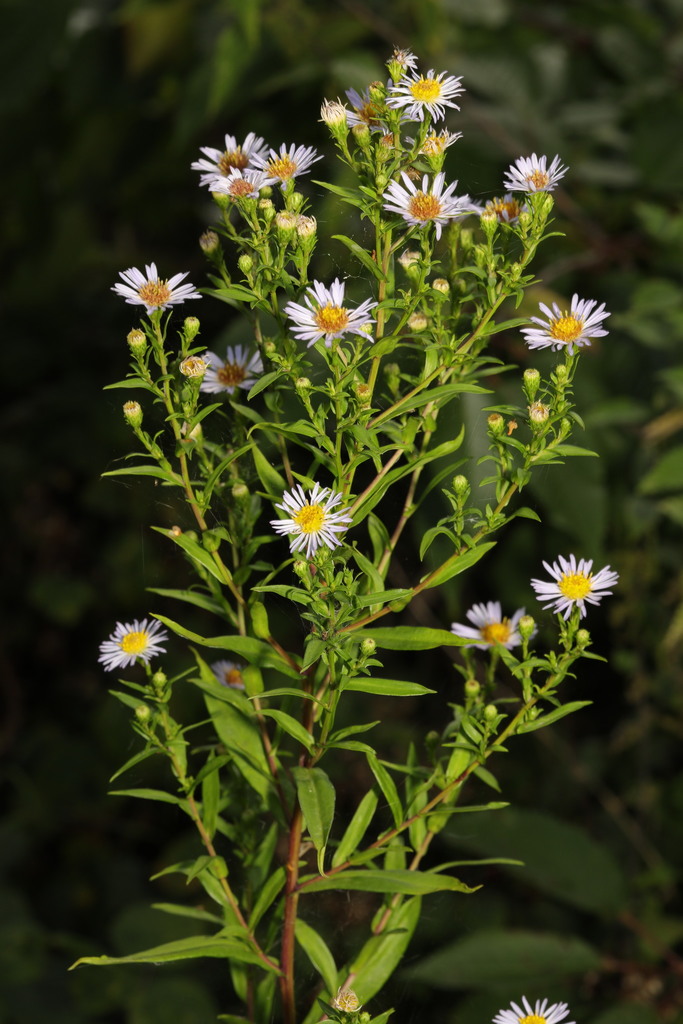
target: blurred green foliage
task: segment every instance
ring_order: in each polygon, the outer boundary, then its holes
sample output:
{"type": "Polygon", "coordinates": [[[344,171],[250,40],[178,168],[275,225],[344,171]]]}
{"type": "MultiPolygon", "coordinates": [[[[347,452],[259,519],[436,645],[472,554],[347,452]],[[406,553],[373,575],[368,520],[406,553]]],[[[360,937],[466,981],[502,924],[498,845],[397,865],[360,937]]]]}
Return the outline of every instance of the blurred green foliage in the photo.
{"type": "MultiPolygon", "coordinates": [[[[517,806],[470,827],[467,814],[442,838],[449,857],[502,850],[528,867],[492,867],[475,902],[434,896],[391,996],[398,1022],[426,1016],[442,1024],[484,1022],[520,992],[570,1001],[573,1019],[590,1024],[672,1024],[683,1019],[682,901],[683,781],[679,752],[683,730],[683,366],[683,203],[683,4],[678,0],[570,0],[539,4],[517,0],[248,0],[3,0],[0,104],[4,143],[3,308],[6,395],[0,444],[8,514],[3,551],[5,650],[0,654],[2,774],[6,813],[0,828],[0,1024],[157,1024],[204,1024],[226,1009],[226,985],[216,965],[66,974],[67,963],[94,949],[114,953],[183,936],[183,921],[149,909],[151,902],[194,897],[170,877],[147,881],[189,841],[169,808],[145,809],[106,794],[107,778],[129,745],[125,713],[107,697],[95,652],[115,621],[147,612],[144,587],[175,585],[182,568],[146,528],[149,521],[173,524],[175,510],[161,504],[153,488],[97,479],[129,448],[116,394],[100,388],[121,374],[132,313],[109,292],[119,270],[156,260],[163,275],[186,269],[199,286],[205,270],[196,242],[210,212],[189,165],[201,145],[220,146],[224,133],[325,146],[318,104],[384,75],[383,63],[394,45],[409,46],[430,66],[464,76],[462,111],[447,122],[465,136],[449,153],[447,172],[478,200],[496,191],[509,161],[532,150],[560,156],[571,168],[558,199],[558,225],[567,233],[548,248],[534,301],[580,295],[608,303],[610,336],[584,355],[577,389],[586,424],[585,444],[603,457],[549,470],[533,496],[543,527],[524,521],[463,593],[454,582],[448,607],[418,606],[423,624],[444,626],[474,600],[500,599],[510,608],[528,601],[528,578],[560,551],[608,562],[622,574],[618,593],[588,620],[597,650],[611,661],[576,681],[576,699],[594,699],[595,707],[510,749],[503,796],[517,806]]],[[[374,912],[371,897],[348,904],[331,892],[320,897],[338,904],[340,942],[353,941],[355,926],[374,912]]],[[[397,744],[411,735],[413,719],[402,719],[386,699],[373,710],[392,721],[397,744]]],[[[225,328],[225,311],[205,303],[200,315],[205,338],[225,328]]],[[[530,357],[517,336],[500,336],[501,355],[523,367],[530,357]]],[[[342,214],[309,183],[319,218],[331,229],[342,214]]],[[[340,250],[319,254],[319,276],[345,269],[340,250]]],[[[444,663],[431,655],[419,671],[443,680],[444,663]]],[[[474,401],[464,414],[482,415],[474,401]]]]}

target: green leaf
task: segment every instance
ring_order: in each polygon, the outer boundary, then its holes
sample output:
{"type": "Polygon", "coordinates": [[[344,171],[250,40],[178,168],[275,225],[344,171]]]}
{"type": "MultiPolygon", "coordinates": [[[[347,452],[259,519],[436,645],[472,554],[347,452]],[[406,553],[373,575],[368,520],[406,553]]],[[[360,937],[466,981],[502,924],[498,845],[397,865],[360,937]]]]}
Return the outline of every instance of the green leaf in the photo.
{"type": "Polygon", "coordinates": [[[453,876],[424,872],[404,870],[358,869],[351,868],[334,874],[315,878],[314,880],[302,882],[301,889],[306,892],[316,892],[330,890],[346,890],[393,894],[424,895],[435,892],[448,891],[474,893],[480,886],[470,887],[453,876]]]}
{"type": "Polygon", "coordinates": [[[137,788],[135,789],[109,791],[109,795],[116,796],[126,796],[154,801],[163,802],[177,805],[188,813],[188,805],[186,800],[164,791],[148,788],[137,788]]]}
{"type": "Polygon", "coordinates": [[[362,1002],[368,1002],[383,986],[396,969],[401,960],[418,924],[421,908],[421,898],[417,896],[404,902],[392,913],[389,926],[380,936],[372,936],[365,944],[351,965],[350,970],[354,975],[353,987],[362,1002]]]}
{"type": "Polygon", "coordinates": [[[385,767],[381,764],[375,754],[367,754],[368,764],[387,801],[392,813],[396,827],[400,826],[404,817],[402,804],[395,784],[385,767]]]}
{"type": "Polygon", "coordinates": [[[406,973],[410,979],[445,990],[502,988],[506,987],[523,989],[537,985],[545,991],[550,983],[572,976],[580,977],[591,971],[600,971],[601,955],[587,943],[569,936],[527,931],[501,930],[482,930],[443,948],[409,969],[406,973]]]}
{"type": "Polygon", "coordinates": [[[534,720],[524,723],[517,728],[517,733],[525,733],[537,730],[551,724],[572,713],[592,704],[592,701],[574,701],[566,704],[546,714],[541,715],[534,720]]]}
{"type": "Polygon", "coordinates": [[[199,607],[221,617],[224,613],[224,608],[216,599],[201,591],[189,590],[182,590],[162,588],[153,588],[149,587],[148,591],[155,594],[184,602],[199,607]]]}
{"type": "Polygon", "coordinates": [[[324,854],[334,816],[336,793],[334,786],[325,772],[319,768],[294,767],[292,772],[297,788],[297,795],[307,829],[318,853],[318,870],[323,873],[324,854]]]}
{"type": "Polygon", "coordinates": [[[300,722],[287,713],[280,710],[263,708],[261,714],[272,719],[287,733],[300,743],[311,754],[314,744],[313,738],[300,722]]]}
{"type": "Polygon", "coordinates": [[[176,534],[166,528],[152,526],[153,530],[168,538],[186,552],[190,557],[200,564],[213,576],[223,584],[225,583],[225,578],[211,554],[197,541],[189,537],[184,533],[176,534]]]}
{"type": "Polygon", "coordinates": [[[102,477],[128,476],[127,475],[152,477],[164,480],[173,485],[182,486],[182,481],[172,473],[160,467],[152,465],[132,465],[124,468],[108,471],[102,473],[102,477]]]}
{"type": "Polygon", "coordinates": [[[212,752],[205,766],[206,773],[202,781],[202,822],[210,839],[215,835],[220,797],[220,787],[219,766],[212,770],[212,762],[218,761],[223,764],[223,758],[218,759],[212,752]]]}
{"type": "Polygon", "coordinates": [[[266,642],[254,638],[236,635],[230,635],[205,638],[189,630],[165,616],[157,614],[153,616],[160,621],[178,635],[199,645],[222,650],[226,650],[239,655],[246,663],[260,667],[268,667],[273,668],[286,675],[300,680],[300,673],[294,668],[266,642]]]}
{"type": "Polygon", "coordinates": [[[332,955],[327,945],[323,939],[313,928],[300,918],[296,918],[295,931],[296,939],[323,980],[329,992],[334,993],[337,987],[337,969],[332,955]]]}
{"type": "Polygon", "coordinates": [[[159,755],[161,752],[156,749],[146,749],[139,752],[128,760],[110,777],[109,782],[113,782],[117,778],[131,768],[145,760],[151,756],[159,755]]]}
{"type": "Polygon", "coordinates": [[[270,876],[260,890],[249,919],[249,926],[251,930],[255,929],[264,914],[285,886],[286,879],[286,875],[284,867],[279,867],[270,876]]]}
{"type": "Polygon", "coordinates": [[[374,815],[378,802],[378,797],[375,789],[370,789],[364,796],[358,806],[332,858],[332,867],[337,867],[347,861],[357,849],[374,815]]]}
{"type": "Polygon", "coordinates": [[[554,445],[550,448],[548,450],[555,454],[562,456],[583,456],[598,457],[598,453],[588,449],[570,444],[564,444],[560,444],[554,445]]]}
{"type": "Polygon", "coordinates": [[[643,494],[656,494],[669,491],[677,491],[683,489],[683,444],[667,450],[649,472],[640,480],[639,489],[643,494]]]}
{"type": "Polygon", "coordinates": [[[247,396],[247,400],[249,401],[270,385],[286,374],[281,370],[277,370],[262,375],[257,380],[250,390],[247,396]]]}
{"type": "Polygon", "coordinates": [[[171,915],[201,920],[214,924],[223,925],[222,919],[216,915],[197,907],[190,907],[183,905],[164,903],[154,903],[151,908],[171,915]]]}
{"type": "Polygon", "coordinates": [[[283,494],[287,487],[285,480],[280,474],[271,464],[262,452],[257,444],[254,444],[252,448],[252,455],[257,473],[264,489],[268,495],[273,500],[281,500],[283,494]]]}
{"type": "Polygon", "coordinates": [[[456,555],[452,556],[438,569],[424,577],[421,581],[429,580],[428,588],[439,586],[474,565],[497,544],[493,541],[479,544],[475,547],[456,555]]]}
{"type": "Polygon", "coordinates": [[[457,637],[449,631],[432,628],[411,626],[377,627],[371,626],[356,635],[363,637],[370,637],[375,640],[378,647],[389,650],[424,650],[444,646],[461,646],[467,643],[467,640],[457,637]]]}
{"type": "Polygon", "coordinates": [[[366,269],[379,281],[386,281],[386,276],[377,263],[365,249],[352,239],[345,235],[333,235],[332,238],[341,242],[346,246],[366,269]]]}
{"type": "Polygon", "coordinates": [[[167,943],[123,957],[96,956],[79,958],[69,969],[73,969],[82,964],[101,966],[140,963],[158,964],[185,960],[200,957],[216,957],[232,959],[245,963],[257,964],[266,967],[263,961],[244,943],[230,935],[219,933],[214,936],[195,936],[167,943]]]}
{"type": "Polygon", "coordinates": [[[342,689],[379,695],[396,696],[419,696],[424,694],[435,693],[436,691],[425,687],[420,684],[408,681],[367,677],[357,677],[344,683],[342,689]]]}

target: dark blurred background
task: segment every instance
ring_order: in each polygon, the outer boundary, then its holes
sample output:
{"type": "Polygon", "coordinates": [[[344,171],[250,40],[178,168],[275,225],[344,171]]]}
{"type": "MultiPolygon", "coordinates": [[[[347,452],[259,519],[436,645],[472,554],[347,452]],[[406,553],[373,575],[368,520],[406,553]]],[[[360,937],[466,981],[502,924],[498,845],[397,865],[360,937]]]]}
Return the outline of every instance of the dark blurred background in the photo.
{"type": "MultiPolygon", "coordinates": [[[[448,151],[447,177],[478,200],[499,192],[504,169],[521,153],[558,153],[570,169],[557,196],[557,223],[566,235],[543,248],[535,268],[543,284],[528,298],[527,313],[543,298],[591,297],[608,304],[610,336],[584,353],[576,388],[587,431],[574,439],[602,455],[547,470],[528,496],[544,526],[523,521],[466,582],[420,613],[446,625],[476,600],[502,599],[506,608],[530,603],[528,577],[541,573],[540,560],[571,551],[619,569],[619,591],[589,618],[596,650],[610,658],[582,669],[571,696],[596,701],[591,709],[513,744],[498,770],[512,810],[452,828],[442,842],[443,860],[501,853],[525,860],[528,866],[462,875],[486,886],[475,897],[434,896],[397,981],[371,1008],[397,1005],[397,1024],[428,1017],[438,1024],[476,1024],[522,993],[569,1000],[576,1022],[634,1024],[683,1021],[681,869],[683,849],[682,585],[683,467],[683,209],[683,3],[679,0],[571,0],[538,4],[516,0],[196,0],[3,0],[0,63],[4,185],[2,307],[6,392],[2,407],[4,645],[0,658],[3,819],[0,825],[0,1024],[202,1024],[233,1008],[220,966],[65,970],[79,955],[127,952],[180,936],[187,923],[149,909],[151,902],[187,898],[185,887],[171,877],[150,883],[148,875],[176,859],[190,840],[170,809],[107,796],[108,777],[136,748],[123,709],[107,695],[108,678],[97,668],[97,646],[117,622],[164,609],[143,588],[176,584],[184,568],[147,524],[172,524],[181,513],[149,487],[99,477],[131,448],[121,411],[124,392],[101,389],[127,372],[126,336],[136,314],[109,291],[120,270],[156,261],[163,277],[184,269],[198,287],[207,273],[197,241],[213,214],[190,166],[202,144],[221,148],[225,133],[316,145],[328,156],[323,177],[338,173],[319,115],[320,102],[387,76],[384,63],[395,45],[413,49],[426,67],[462,75],[467,91],[446,125],[465,137],[448,151]]],[[[308,179],[304,186],[325,234],[343,217],[308,179]]],[[[207,341],[226,324],[226,310],[193,303],[207,341]]],[[[381,707],[399,741],[412,735],[414,712],[381,707]]],[[[513,336],[498,341],[502,358],[525,365],[530,355],[513,336]]],[[[341,253],[320,247],[315,275],[336,273],[341,253]]],[[[372,910],[359,906],[342,921],[351,938],[372,910]]],[[[441,654],[418,671],[447,679],[441,654]]],[[[513,378],[500,381],[505,400],[519,401],[513,378]]],[[[454,672],[448,699],[457,700],[459,681],[454,672]]],[[[422,714],[440,720],[438,703],[422,714]]]]}

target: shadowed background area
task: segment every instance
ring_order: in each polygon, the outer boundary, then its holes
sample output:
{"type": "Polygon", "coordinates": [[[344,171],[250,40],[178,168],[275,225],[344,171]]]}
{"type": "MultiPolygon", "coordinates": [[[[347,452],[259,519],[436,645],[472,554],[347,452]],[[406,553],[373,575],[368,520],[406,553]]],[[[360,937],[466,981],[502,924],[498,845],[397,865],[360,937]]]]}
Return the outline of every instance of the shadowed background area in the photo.
{"type": "MultiPolygon", "coordinates": [[[[505,609],[531,603],[528,578],[541,572],[540,560],[572,551],[620,571],[619,591],[588,620],[597,651],[610,659],[581,670],[575,699],[594,699],[594,707],[513,745],[499,772],[511,810],[444,835],[441,859],[502,855],[525,860],[526,868],[494,868],[465,879],[485,886],[476,896],[433,896],[403,967],[375,1012],[394,1004],[397,1024],[427,1017],[438,1024],[477,1024],[523,993],[569,1000],[575,1020],[592,1024],[672,1024],[683,1019],[683,912],[679,892],[683,847],[682,703],[683,293],[682,3],[678,0],[587,0],[538,4],[516,0],[250,0],[49,0],[4,0],[0,51],[4,194],[2,317],[6,384],[0,445],[7,512],[3,550],[4,644],[0,659],[3,819],[0,825],[0,1024],[202,1024],[233,1008],[220,964],[65,972],[79,955],[125,952],[181,936],[183,922],[149,909],[152,902],[193,897],[173,875],[150,883],[149,875],[181,857],[191,839],[171,810],[107,796],[109,776],[135,749],[125,710],[107,696],[108,679],[96,664],[98,643],[121,621],[168,609],[143,588],[175,585],[186,569],[148,524],[173,525],[181,511],[151,485],[100,479],[132,446],[121,412],[122,392],[101,389],[127,372],[126,335],[138,318],[110,289],[120,270],[155,261],[163,277],[183,270],[202,288],[207,268],[196,241],[214,213],[190,166],[202,145],[221,147],[226,133],[315,146],[327,157],[320,176],[332,179],[338,166],[319,114],[320,102],[387,76],[384,63],[395,45],[412,48],[425,68],[462,75],[467,92],[445,124],[465,137],[447,152],[446,175],[479,202],[500,193],[503,171],[521,153],[558,153],[570,169],[557,194],[556,226],[566,234],[545,246],[535,267],[540,281],[522,311],[533,314],[538,300],[565,302],[574,292],[607,304],[609,336],[585,351],[576,384],[586,431],[574,439],[602,456],[547,469],[527,498],[544,523],[520,522],[475,573],[414,611],[424,625],[447,625],[475,601],[500,599],[505,609]]],[[[379,697],[370,715],[390,725],[390,744],[416,738],[442,715],[438,703],[397,708],[379,697]]],[[[352,906],[325,893],[343,952],[376,909],[361,893],[352,906]]],[[[412,675],[457,700],[461,683],[442,653],[429,654],[412,675]]],[[[301,182],[325,237],[344,228],[343,214],[312,181],[301,182]]],[[[322,281],[349,271],[342,250],[328,243],[317,250],[313,270],[322,281]]],[[[208,346],[231,312],[207,300],[192,304],[208,346]]],[[[517,335],[496,339],[501,357],[524,368],[531,358],[517,335]]],[[[500,381],[504,401],[519,402],[513,379],[500,381]]],[[[353,804],[353,767],[348,767],[348,803],[353,804]]]]}

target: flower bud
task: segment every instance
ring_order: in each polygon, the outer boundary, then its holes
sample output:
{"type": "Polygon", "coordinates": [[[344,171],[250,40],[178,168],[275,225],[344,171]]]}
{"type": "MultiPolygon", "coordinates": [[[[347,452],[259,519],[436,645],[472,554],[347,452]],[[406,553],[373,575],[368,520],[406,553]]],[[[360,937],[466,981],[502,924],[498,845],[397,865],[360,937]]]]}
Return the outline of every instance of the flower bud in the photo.
{"type": "Polygon", "coordinates": [[[518,218],[518,224],[525,234],[529,229],[533,221],[532,215],[528,209],[525,206],[521,211],[518,218]]]}
{"type": "Polygon", "coordinates": [[[249,489],[242,481],[234,483],[231,489],[232,498],[238,501],[244,501],[249,499],[250,495],[249,489]]]}
{"type": "Polygon", "coordinates": [[[297,223],[297,217],[295,213],[287,211],[279,211],[275,217],[275,223],[278,236],[281,242],[286,242],[291,239],[296,231],[297,223]]]}
{"type": "Polygon", "coordinates": [[[480,224],[488,240],[491,240],[495,234],[498,228],[499,222],[497,214],[493,210],[485,209],[480,215],[480,224]]]}
{"type": "Polygon", "coordinates": [[[415,332],[420,332],[426,329],[429,323],[428,319],[422,312],[416,312],[411,314],[407,323],[410,329],[415,332]]]}
{"type": "Polygon", "coordinates": [[[370,405],[372,397],[371,389],[367,383],[360,381],[356,381],[353,385],[354,392],[361,406],[366,407],[370,405]]]}
{"type": "Polygon", "coordinates": [[[299,215],[296,222],[296,231],[300,239],[307,239],[316,234],[317,228],[317,222],[315,217],[303,215],[299,215]]]}
{"type": "Polygon", "coordinates": [[[444,278],[435,278],[431,283],[431,287],[436,291],[444,295],[448,295],[450,291],[450,285],[448,281],[444,278]]]}
{"type": "Polygon", "coordinates": [[[123,406],[123,410],[124,418],[135,430],[141,426],[143,418],[143,413],[140,404],[136,401],[127,401],[123,406]]]}
{"type": "Polygon", "coordinates": [[[583,648],[587,647],[591,642],[591,636],[588,630],[582,628],[577,631],[575,639],[578,647],[583,648]]]}
{"type": "Polygon", "coordinates": [[[331,128],[335,128],[343,125],[347,126],[347,107],[338,99],[332,102],[325,99],[320,110],[321,120],[331,128]]]}
{"type": "Polygon", "coordinates": [[[180,363],[179,368],[181,374],[190,379],[203,377],[209,365],[207,361],[200,356],[188,356],[180,363]]]}
{"type": "Polygon", "coordinates": [[[539,371],[535,368],[528,368],[524,371],[523,378],[523,389],[528,401],[532,403],[539,388],[541,379],[539,371]]]}
{"type": "Polygon", "coordinates": [[[212,230],[207,230],[200,236],[199,241],[200,248],[205,254],[210,256],[216,253],[220,247],[220,240],[218,234],[212,230]]]}
{"type": "Polygon", "coordinates": [[[305,377],[298,377],[295,382],[295,389],[300,392],[308,391],[312,387],[311,382],[309,378],[305,377]]]}
{"type": "Polygon", "coordinates": [[[253,268],[254,264],[253,258],[248,253],[243,253],[238,259],[237,263],[240,270],[245,276],[248,276],[253,268]]]}
{"type": "Polygon", "coordinates": [[[164,691],[167,683],[167,677],[163,671],[159,670],[152,675],[151,682],[153,687],[157,694],[161,695],[164,691]]]}
{"type": "Polygon", "coordinates": [[[371,656],[375,653],[376,649],[376,642],[373,638],[367,637],[361,641],[360,648],[362,654],[367,657],[371,656]]]}
{"type": "Polygon", "coordinates": [[[370,131],[368,125],[363,122],[358,123],[353,125],[351,131],[358,146],[362,149],[368,149],[370,145],[370,131]]]}
{"type": "Polygon", "coordinates": [[[200,328],[200,321],[195,316],[190,316],[184,319],[183,329],[185,337],[188,342],[192,341],[198,333],[200,328]]]}
{"type": "Polygon", "coordinates": [[[382,104],[386,96],[386,87],[382,81],[373,81],[368,87],[368,94],[372,103],[377,104],[382,104]]]}
{"type": "Polygon", "coordinates": [[[493,704],[489,704],[484,707],[483,715],[486,722],[492,722],[498,715],[498,711],[497,707],[493,704]]]}
{"type": "Polygon", "coordinates": [[[457,474],[452,481],[453,490],[456,496],[465,500],[469,494],[471,489],[467,478],[461,474],[457,474]]]}
{"type": "Polygon", "coordinates": [[[556,366],[554,373],[555,380],[558,384],[563,385],[567,381],[568,377],[568,368],[565,363],[561,363],[556,366]]]}
{"type": "Polygon", "coordinates": [[[558,434],[558,438],[560,441],[568,437],[571,433],[572,428],[572,424],[571,420],[565,417],[561,421],[559,427],[558,434]]]}
{"type": "Polygon", "coordinates": [[[464,687],[464,691],[467,698],[474,698],[479,695],[481,688],[479,681],[473,678],[465,680],[464,687]]]}
{"type": "Polygon", "coordinates": [[[147,338],[143,331],[139,329],[132,329],[127,336],[127,342],[133,355],[137,358],[141,357],[145,352],[147,345],[147,338]]]}
{"type": "Polygon", "coordinates": [[[309,577],[309,563],[300,559],[295,561],[293,565],[293,570],[296,575],[303,579],[309,577]]]}
{"type": "Polygon", "coordinates": [[[535,621],[531,615],[523,615],[518,622],[517,627],[522,640],[527,641],[536,633],[536,626],[535,621]]]}
{"type": "Polygon", "coordinates": [[[269,339],[263,343],[263,351],[266,356],[271,357],[276,353],[277,349],[275,342],[269,339]]]}
{"type": "MultiPolygon", "coordinates": [[[[276,209],[271,199],[267,198],[261,198],[258,202],[258,208],[261,212],[266,222],[270,223],[276,215],[276,209]]],[[[264,190],[262,188],[261,194],[262,196],[264,190]]]]}
{"type": "Polygon", "coordinates": [[[221,210],[226,211],[230,210],[234,202],[233,197],[227,193],[217,192],[211,192],[212,199],[221,210]]]}
{"type": "Polygon", "coordinates": [[[134,712],[136,718],[140,723],[144,723],[148,722],[151,716],[151,712],[150,707],[144,704],[140,704],[135,707],[134,712]]]}
{"type": "Polygon", "coordinates": [[[501,436],[504,432],[505,426],[503,417],[498,413],[493,412],[487,418],[488,427],[491,434],[495,437],[501,436]]]}

